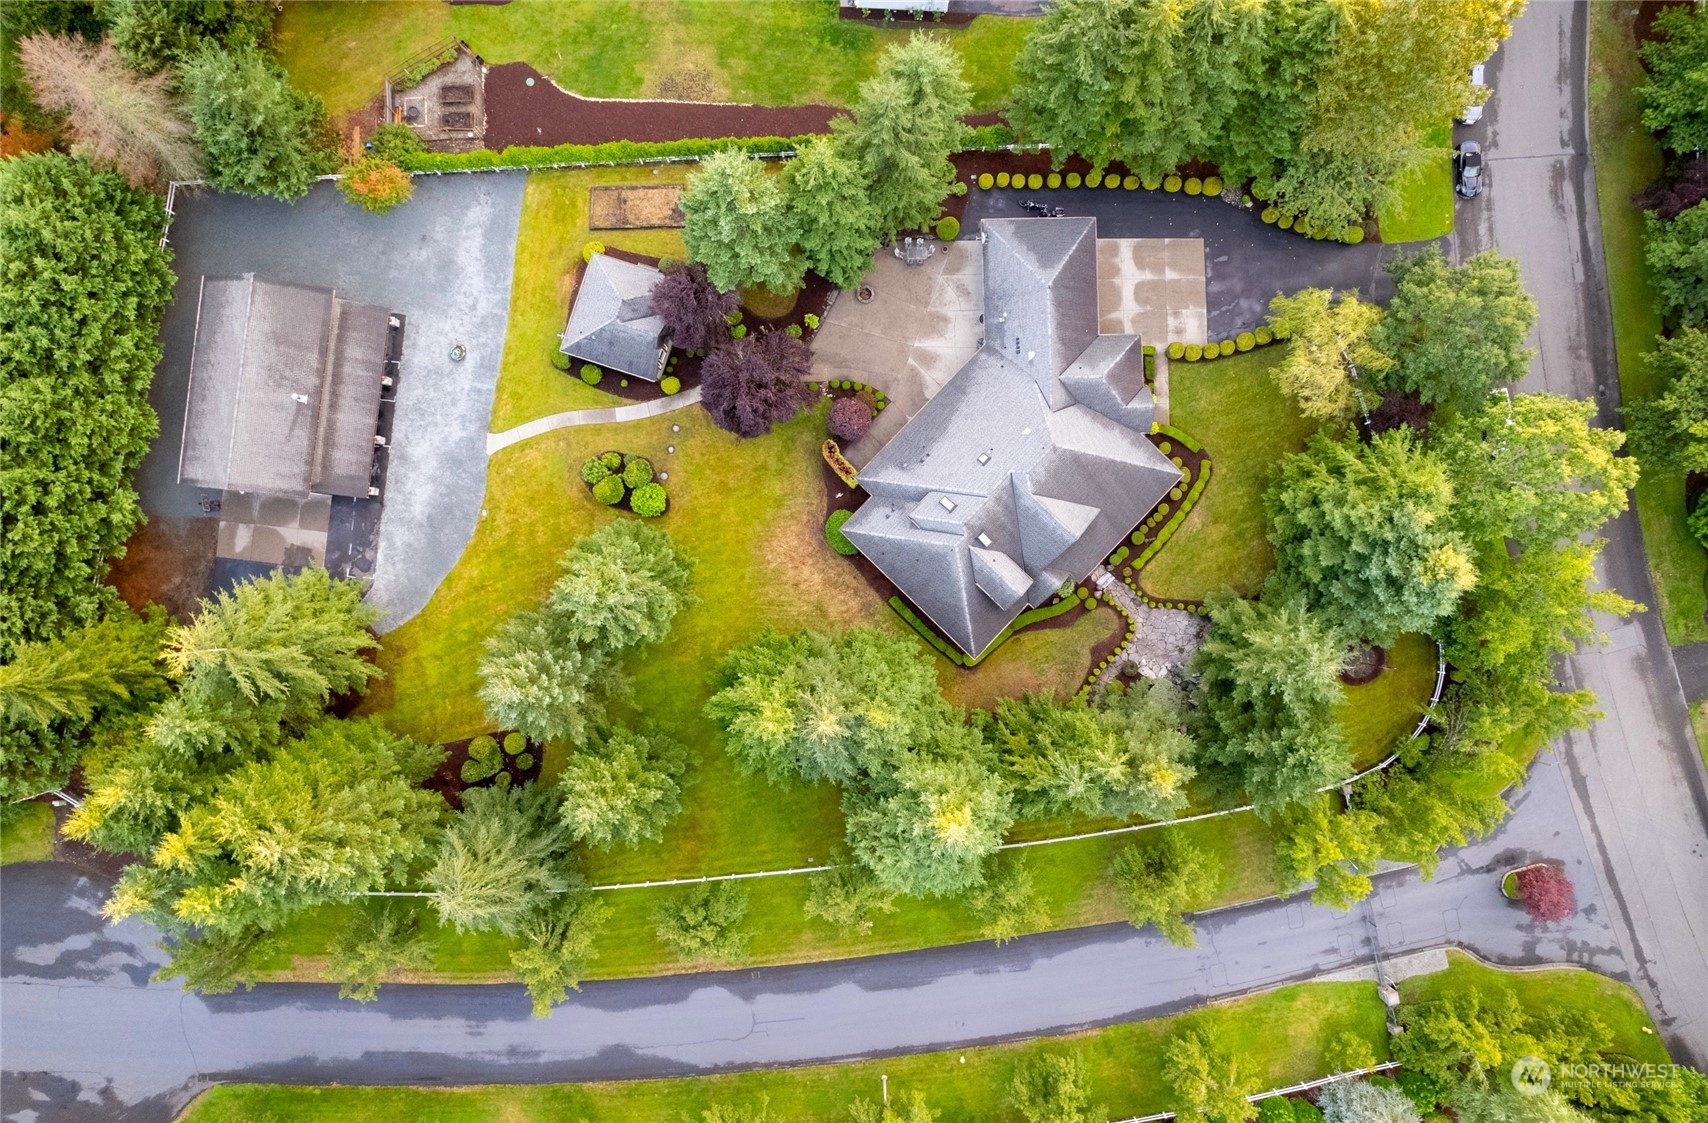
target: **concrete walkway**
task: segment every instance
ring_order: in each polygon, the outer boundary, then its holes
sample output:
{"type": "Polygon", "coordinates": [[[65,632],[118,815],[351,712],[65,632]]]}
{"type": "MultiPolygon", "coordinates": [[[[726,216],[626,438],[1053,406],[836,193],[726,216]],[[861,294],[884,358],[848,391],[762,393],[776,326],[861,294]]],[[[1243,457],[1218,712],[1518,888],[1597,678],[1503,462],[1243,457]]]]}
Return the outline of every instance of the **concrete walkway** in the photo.
{"type": "Polygon", "coordinates": [[[657,416],[698,404],[701,398],[701,388],[697,385],[676,395],[620,407],[608,407],[560,412],[530,421],[501,432],[487,434],[486,453],[488,457],[507,447],[557,429],[631,421],[657,416]]]}

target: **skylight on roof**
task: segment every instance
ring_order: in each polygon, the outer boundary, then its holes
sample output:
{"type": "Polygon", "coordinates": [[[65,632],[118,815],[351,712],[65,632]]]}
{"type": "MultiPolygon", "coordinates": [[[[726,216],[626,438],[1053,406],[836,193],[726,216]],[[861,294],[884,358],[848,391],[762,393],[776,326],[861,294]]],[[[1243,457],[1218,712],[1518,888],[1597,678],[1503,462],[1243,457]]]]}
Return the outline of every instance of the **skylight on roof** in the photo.
{"type": "Polygon", "coordinates": [[[956,504],[947,496],[942,496],[939,500],[940,505],[947,511],[952,511],[956,508],[956,504]]]}
{"type": "Polygon", "coordinates": [[[992,545],[992,539],[985,533],[981,532],[977,537],[977,539],[981,545],[988,548],[992,545]]]}
{"type": "Polygon", "coordinates": [[[978,457],[978,463],[982,465],[988,463],[991,457],[989,452],[981,452],[978,457]]]}

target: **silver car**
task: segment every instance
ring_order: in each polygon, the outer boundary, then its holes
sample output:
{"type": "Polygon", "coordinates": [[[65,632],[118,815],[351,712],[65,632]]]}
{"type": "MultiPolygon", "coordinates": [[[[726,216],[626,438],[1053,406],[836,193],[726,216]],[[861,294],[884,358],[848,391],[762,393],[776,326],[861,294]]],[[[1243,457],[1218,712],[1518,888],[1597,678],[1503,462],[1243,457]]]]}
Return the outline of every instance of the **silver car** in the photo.
{"type": "Polygon", "coordinates": [[[1455,151],[1454,160],[1456,193],[1465,198],[1473,198],[1481,193],[1485,181],[1483,156],[1480,147],[1476,142],[1466,141],[1459,145],[1455,151]]]}

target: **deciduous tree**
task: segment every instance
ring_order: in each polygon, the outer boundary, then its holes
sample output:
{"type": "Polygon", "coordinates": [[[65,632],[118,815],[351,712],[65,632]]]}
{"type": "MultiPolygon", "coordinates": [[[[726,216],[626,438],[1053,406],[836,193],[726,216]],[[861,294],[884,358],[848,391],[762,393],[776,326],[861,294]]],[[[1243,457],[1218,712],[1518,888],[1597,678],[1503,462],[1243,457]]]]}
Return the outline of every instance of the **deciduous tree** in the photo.
{"type": "Polygon", "coordinates": [[[986,873],[981,883],[970,891],[967,897],[968,907],[979,920],[981,937],[992,940],[1000,947],[1018,937],[1048,926],[1050,915],[1039,896],[1030,871],[1022,856],[1016,854],[1005,858],[998,856],[988,860],[986,873]]]}
{"type": "Polygon", "coordinates": [[[740,928],[749,908],[746,889],[731,880],[701,884],[678,893],[654,914],[656,934],[684,960],[713,959],[739,961],[744,959],[748,934],[740,928]]]}
{"type": "Polygon", "coordinates": [[[1163,1078],[1171,1093],[1170,1102],[1179,1123],[1209,1123],[1213,1120],[1244,1123],[1254,1112],[1246,1097],[1257,1088],[1245,1073],[1238,1059],[1217,1043],[1206,1028],[1191,1027],[1178,1032],[1166,1044],[1164,1050],[1163,1078]]]}
{"type": "Polygon", "coordinates": [[[1155,836],[1125,847],[1116,856],[1111,873],[1130,923],[1137,929],[1152,923],[1170,943],[1183,947],[1195,946],[1194,930],[1183,914],[1209,905],[1220,888],[1225,871],[1218,857],[1195,846],[1174,827],[1146,833],[1155,836]]]}
{"type": "Polygon", "coordinates": [[[328,981],[340,983],[339,996],[363,1003],[374,1001],[383,978],[396,972],[429,970],[433,963],[432,947],[420,936],[418,915],[414,911],[394,904],[377,909],[359,909],[327,947],[328,960],[323,975],[328,981]]]}
{"type": "Polygon", "coordinates": [[[609,917],[610,907],[585,889],[559,894],[548,904],[539,909],[521,931],[520,945],[510,952],[511,967],[529,991],[534,1017],[548,1017],[553,1006],[567,1000],[569,990],[577,990],[595,953],[595,940],[609,917]]]}
{"type": "Polygon", "coordinates": [[[1505,753],[1456,751],[1445,743],[1410,765],[1399,764],[1365,779],[1354,788],[1355,807],[1375,814],[1374,836],[1377,853],[1391,860],[1416,863],[1425,879],[1432,876],[1439,864],[1439,851],[1446,846],[1464,846],[1474,839],[1487,836],[1510,811],[1500,792],[1523,778],[1525,768],[1505,753]]]}
{"type": "Polygon", "coordinates": [[[1307,418],[1334,423],[1348,420],[1364,399],[1366,406],[1378,400],[1375,385],[1391,362],[1370,340],[1370,333],[1383,316],[1381,307],[1361,302],[1354,291],[1335,301],[1329,289],[1306,289],[1289,296],[1276,296],[1270,303],[1268,322],[1278,337],[1290,340],[1280,364],[1274,369],[1277,383],[1307,418]]]}
{"type": "Polygon", "coordinates": [[[604,849],[619,845],[632,847],[662,838],[665,825],[681,811],[681,776],[687,765],[687,750],[662,732],[638,732],[618,727],[593,739],[570,756],[559,778],[559,815],[571,839],[604,849]]]}
{"type": "Polygon", "coordinates": [[[1685,327],[1669,339],[1658,340],[1656,350],[1642,357],[1652,377],[1666,388],[1658,398],[1632,400],[1624,406],[1634,447],[1643,462],[1695,472],[1708,471],[1708,330],[1685,327]]]}
{"type": "Polygon", "coordinates": [[[440,919],[460,931],[493,929],[513,936],[555,897],[579,884],[579,876],[569,855],[572,839],[557,815],[556,793],[538,784],[505,788],[469,788],[462,795],[463,810],[452,818],[441,836],[433,864],[424,880],[440,919]]]}
{"type": "Polygon", "coordinates": [[[206,43],[180,65],[179,82],[208,167],[208,180],[215,188],[254,196],[269,195],[291,202],[307,193],[316,175],[329,170],[335,161],[320,145],[327,118],[318,96],[294,89],[280,64],[253,46],[239,45],[227,50],[206,43]]]}
{"type": "Polygon", "coordinates": [[[1515,877],[1517,889],[1531,920],[1544,923],[1563,921],[1576,912],[1575,894],[1571,881],[1553,864],[1539,864],[1520,870],[1515,877]]]}
{"type": "Polygon", "coordinates": [[[1665,145],[1676,153],[1708,150],[1708,73],[1704,69],[1704,59],[1708,57],[1708,19],[1699,11],[1686,7],[1659,10],[1652,26],[1653,35],[1639,46],[1649,74],[1646,81],[1636,89],[1643,106],[1642,123],[1649,129],[1662,134],[1665,145]]]}
{"type": "Polygon", "coordinates": [[[929,1107],[923,1093],[916,1089],[903,1093],[899,1091],[893,1099],[881,1104],[865,1099],[856,1099],[849,1107],[850,1118],[855,1123],[935,1123],[941,1114],[929,1107]]]}
{"type": "Polygon", "coordinates": [[[697,170],[688,177],[679,203],[684,218],[683,238],[691,259],[704,265],[708,279],[718,290],[731,291],[760,284],[778,293],[794,292],[801,284],[805,263],[793,252],[798,238],[781,181],[767,173],[764,162],[733,147],[703,159],[697,170]]]}
{"type": "Polygon", "coordinates": [[[708,280],[706,266],[696,262],[678,262],[663,269],[663,275],[650,292],[652,312],[662,320],[673,347],[690,351],[706,349],[727,337],[727,317],[738,308],[738,294],[733,290],[721,291],[708,280]]]}
{"type": "Polygon", "coordinates": [[[871,872],[851,862],[837,861],[829,872],[814,875],[809,885],[805,911],[808,917],[824,920],[844,936],[866,935],[874,927],[874,914],[893,912],[895,894],[877,883],[871,872]]]}
{"type": "Polygon", "coordinates": [[[1666,222],[1651,212],[1644,215],[1645,258],[1650,270],[1651,280],[1663,314],[1672,322],[1685,326],[1708,328],[1708,202],[1702,202],[1666,222]]]}
{"type": "Polygon", "coordinates": [[[1371,812],[1358,810],[1340,811],[1331,809],[1326,799],[1320,798],[1304,802],[1286,811],[1278,818],[1275,836],[1275,872],[1280,895],[1289,896],[1307,882],[1314,881],[1312,903],[1345,911],[1369,895],[1372,887],[1369,875],[1375,871],[1378,854],[1376,843],[1377,817],[1371,812]]]}
{"type": "Polygon", "coordinates": [[[1079,1053],[1051,1053],[1035,1053],[1016,1064],[1009,1091],[1010,1103],[1028,1123],[1100,1123],[1104,1114],[1092,1104],[1089,1071],[1079,1053]]]}
{"type": "Polygon", "coordinates": [[[844,137],[825,137],[806,143],[784,167],[783,176],[791,227],[795,232],[806,264],[832,284],[845,289],[855,287],[872,265],[872,256],[879,243],[879,216],[872,200],[872,186],[860,161],[849,152],[844,137]]]}
{"type": "Polygon", "coordinates": [[[805,343],[782,332],[767,331],[722,343],[703,360],[701,370],[702,405],[717,425],[741,437],[756,437],[768,433],[774,425],[790,421],[813,400],[813,393],[805,382],[811,371],[811,354],[805,343]]]}

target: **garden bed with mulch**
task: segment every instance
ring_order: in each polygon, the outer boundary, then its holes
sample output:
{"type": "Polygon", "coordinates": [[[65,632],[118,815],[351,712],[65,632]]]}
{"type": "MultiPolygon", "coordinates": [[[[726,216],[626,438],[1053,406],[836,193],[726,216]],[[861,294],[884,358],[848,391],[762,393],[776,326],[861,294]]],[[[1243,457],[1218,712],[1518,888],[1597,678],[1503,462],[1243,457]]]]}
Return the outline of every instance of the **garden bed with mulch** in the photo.
{"type": "Polygon", "coordinates": [[[503,766],[498,772],[476,782],[465,782],[462,778],[463,766],[471,760],[470,746],[483,737],[497,742],[500,746],[513,731],[502,731],[444,744],[448,756],[422,786],[440,794],[453,809],[462,810],[461,793],[470,788],[496,786],[499,782],[498,775],[507,775],[509,786],[530,783],[539,779],[544,761],[543,746],[528,744],[523,752],[511,754],[500,750],[503,766]],[[528,757],[528,766],[524,768],[517,763],[528,757]]]}
{"type": "Polygon", "coordinates": [[[1379,677],[1387,665],[1388,653],[1386,649],[1378,646],[1361,646],[1350,652],[1346,663],[1338,677],[1340,682],[1346,686],[1359,686],[1372,682],[1379,677]]]}
{"type": "Polygon", "coordinates": [[[497,150],[520,145],[598,144],[615,141],[658,142],[682,139],[769,136],[787,137],[828,131],[829,121],[841,110],[825,104],[783,107],[721,102],[678,102],[582,98],[562,90],[526,63],[512,63],[491,67],[486,77],[487,147],[497,150]]]}
{"type": "MultiPolygon", "coordinates": [[[[619,450],[605,450],[589,457],[574,467],[575,475],[596,502],[646,518],[660,517],[669,511],[668,473],[661,474],[650,458],[634,453],[624,453],[619,450]],[[662,506],[655,510],[637,510],[634,500],[637,493],[643,493],[643,489],[662,501],[662,506]],[[614,497],[620,488],[620,499],[601,495],[600,488],[611,487],[614,497]]],[[[674,446],[666,446],[667,454],[674,451],[674,446]]]]}

